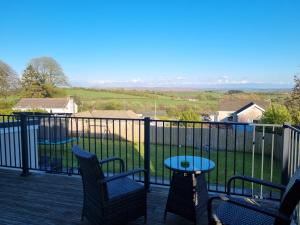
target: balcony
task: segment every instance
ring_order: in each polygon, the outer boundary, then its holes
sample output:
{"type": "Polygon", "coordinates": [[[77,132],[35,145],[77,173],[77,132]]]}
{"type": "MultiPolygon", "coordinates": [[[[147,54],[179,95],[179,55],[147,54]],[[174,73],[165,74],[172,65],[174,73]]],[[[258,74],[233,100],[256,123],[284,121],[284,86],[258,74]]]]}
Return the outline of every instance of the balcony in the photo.
{"type": "MultiPolygon", "coordinates": [[[[138,181],[147,183],[151,190],[148,197],[148,224],[163,224],[163,214],[172,172],[164,167],[164,160],[170,156],[181,155],[203,156],[214,161],[216,165],[215,169],[206,175],[209,194],[226,192],[226,183],[231,175],[246,175],[263,179],[278,183],[284,183],[293,172],[300,162],[298,153],[299,149],[300,131],[296,128],[288,125],[274,125],[258,124],[195,122],[185,121],[168,121],[141,119],[112,119],[42,116],[2,116],[0,127],[0,165],[1,203],[0,224],[87,224],[80,221],[82,202],[82,184],[77,168],[77,162],[71,151],[71,147],[76,144],[87,150],[95,153],[101,159],[113,156],[124,158],[127,170],[142,167],[150,171],[149,177],[144,178],[139,176],[131,177],[138,181]],[[22,171],[23,177],[19,176],[22,171]]],[[[278,198],[280,194],[258,185],[251,185],[244,182],[235,182],[233,192],[237,195],[274,200],[278,198]]],[[[166,224],[189,224],[186,220],[170,214],[166,224]]],[[[113,163],[105,168],[107,176],[117,173],[119,169],[118,165],[113,163]]],[[[136,221],[130,224],[143,224],[143,219],[136,221]]],[[[207,219],[205,215],[200,219],[205,225],[207,219]]]]}
{"type": "MultiPolygon", "coordinates": [[[[42,224],[53,225],[88,225],[87,221],[81,222],[82,196],[82,185],[80,176],[64,176],[39,173],[34,172],[29,177],[21,177],[19,171],[11,170],[0,170],[0,200],[0,205],[1,209],[0,214],[0,224],[10,225],[23,224],[38,225],[42,224]]],[[[160,187],[153,187],[148,195],[148,224],[159,225],[164,224],[163,219],[164,206],[166,202],[168,189],[160,187]]],[[[194,224],[178,216],[170,214],[167,219],[168,224],[194,224]]],[[[143,218],[128,224],[133,225],[145,224],[143,218]]],[[[207,219],[204,215],[200,222],[203,224],[207,224],[207,219]]]]}

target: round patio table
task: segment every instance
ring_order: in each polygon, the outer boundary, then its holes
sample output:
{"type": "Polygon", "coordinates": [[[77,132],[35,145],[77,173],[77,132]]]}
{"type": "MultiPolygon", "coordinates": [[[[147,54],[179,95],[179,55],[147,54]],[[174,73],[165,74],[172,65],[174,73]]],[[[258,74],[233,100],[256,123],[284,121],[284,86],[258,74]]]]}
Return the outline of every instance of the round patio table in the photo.
{"type": "Polygon", "coordinates": [[[208,198],[207,184],[205,178],[205,173],[210,171],[214,169],[215,165],[213,161],[203,157],[191,156],[185,155],[187,156],[176,156],[168,158],[164,161],[165,167],[169,168],[173,172],[166,206],[164,214],[164,220],[166,220],[167,211],[181,216],[197,224],[197,218],[203,214],[206,211],[208,198]]]}

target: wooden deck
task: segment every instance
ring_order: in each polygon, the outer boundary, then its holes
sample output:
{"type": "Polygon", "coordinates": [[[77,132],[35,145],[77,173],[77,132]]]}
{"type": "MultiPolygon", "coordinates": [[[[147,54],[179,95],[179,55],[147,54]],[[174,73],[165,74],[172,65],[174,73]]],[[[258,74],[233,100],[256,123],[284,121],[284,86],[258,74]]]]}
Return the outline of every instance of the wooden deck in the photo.
{"type": "MultiPolygon", "coordinates": [[[[42,173],[33,173],[27,177],[21,177],[19,171],[0,169],[0,224],[3,225],[86,225],[90,224],[86,221],[81,222],[80,218],[82,205],[82,189],[81,178],[78,176],[54,175],[42,173]]],[[[152,187],[151,191],[148,195],[148,220],[147,224],[156,225],[160,225],[164,224],[163,219],[163,214],[168,192],[168,188],[152,187]]],[[[194,224],[178,216],[169,213],[167,219],[167,225],[194,224]]],[[[130,223],[130,225],[143,225],[143,218],[130,223]]],[[[206,216],[202,217],[198,224],[207,224],[206,216]]]]}

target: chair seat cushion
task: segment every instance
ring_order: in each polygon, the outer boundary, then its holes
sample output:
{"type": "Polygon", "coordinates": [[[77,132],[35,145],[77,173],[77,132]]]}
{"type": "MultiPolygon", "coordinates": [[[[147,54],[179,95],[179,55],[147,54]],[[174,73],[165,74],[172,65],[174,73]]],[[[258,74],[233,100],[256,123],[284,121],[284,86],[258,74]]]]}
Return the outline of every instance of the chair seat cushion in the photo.
{"type": "Polygon", "coordinates": [[[107,183],[108,187],[107,189],[108,191],[108,196],[109,200],[114,200],[115,198],[119,198],[138,191],[143,191],[145,186],[129,178],[125,177],[125,178],[118,179],[107,183]]]}
{"type": "MultiPolygon", "coordinates": [[[[215,212],[215,220],[219,222],[219,224],[223,224],[238,225],[242,224],[245,225],[254,225],[252,224],[261,225],[270,225],[274,223],[274,218],[258,212],[242,207],[226,202],[222,202],[218,207],[215,212]]],[[[260,206],[255,203],[251,202],[247,202],[246,203],[244,199],[239,199],[239,201],[243,201],[242,202],[259,208],[260,206]]]]}

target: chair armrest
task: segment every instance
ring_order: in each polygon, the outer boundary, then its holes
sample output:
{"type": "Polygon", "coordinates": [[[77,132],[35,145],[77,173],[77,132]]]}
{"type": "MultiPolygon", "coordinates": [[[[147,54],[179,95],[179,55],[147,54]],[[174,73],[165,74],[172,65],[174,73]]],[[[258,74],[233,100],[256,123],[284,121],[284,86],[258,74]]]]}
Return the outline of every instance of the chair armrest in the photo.
{"type": "Polygon", "coordinates": [[[270,182],[255,178],[247,176],[240,176],[236,175],[238,176],[233,176],[228,180],[227,187],[227,192],[228,196],[230,193],[231,185],[232,181],[237,180],[237,179],[240,180],[248,181],[249,182],[258,184],[266,186],[277,189],[281,190],[282,192],[287,188],[284,185],[276,184],[270,182]]]}
{"type": "Polygon", "coordinates": [[[121,173],[110,177],[104,178],[102,182],[103,183],[109,182],[114,180],[126,177],[130,175],[132,175],[138,173],[144,172],[145,175],[146,171],[143,169],[137,169],[130,171],[121,173]]]}
{"type": "Polygon", "coordinates": [[[112,157],[102,160],[99,161],[99,162],[101,165],[107,163],[111,162],[112,161],[119,161],[121,166],[121,172],[124,172],[124,162],[122,158],[116,157],[112,157]]]}
{"type": "Polygon", "coordinates": [[[269,211],[263,208],[253,206],[249,204],[244,203],[233,198],[227,195],[218,195],[220,196],[216,196],[209,198],[207,206],[208,213],[208,217],[209,221],[211,221],[212,215],[212,202],[217,199],[226,202],[231,203],[235,205],[249,209],[263,214],[276,218],[278,218],[285,221],[290,222],[291,218],[288,216],[279,212],[275,213],[276,212],[269,211]]]}

